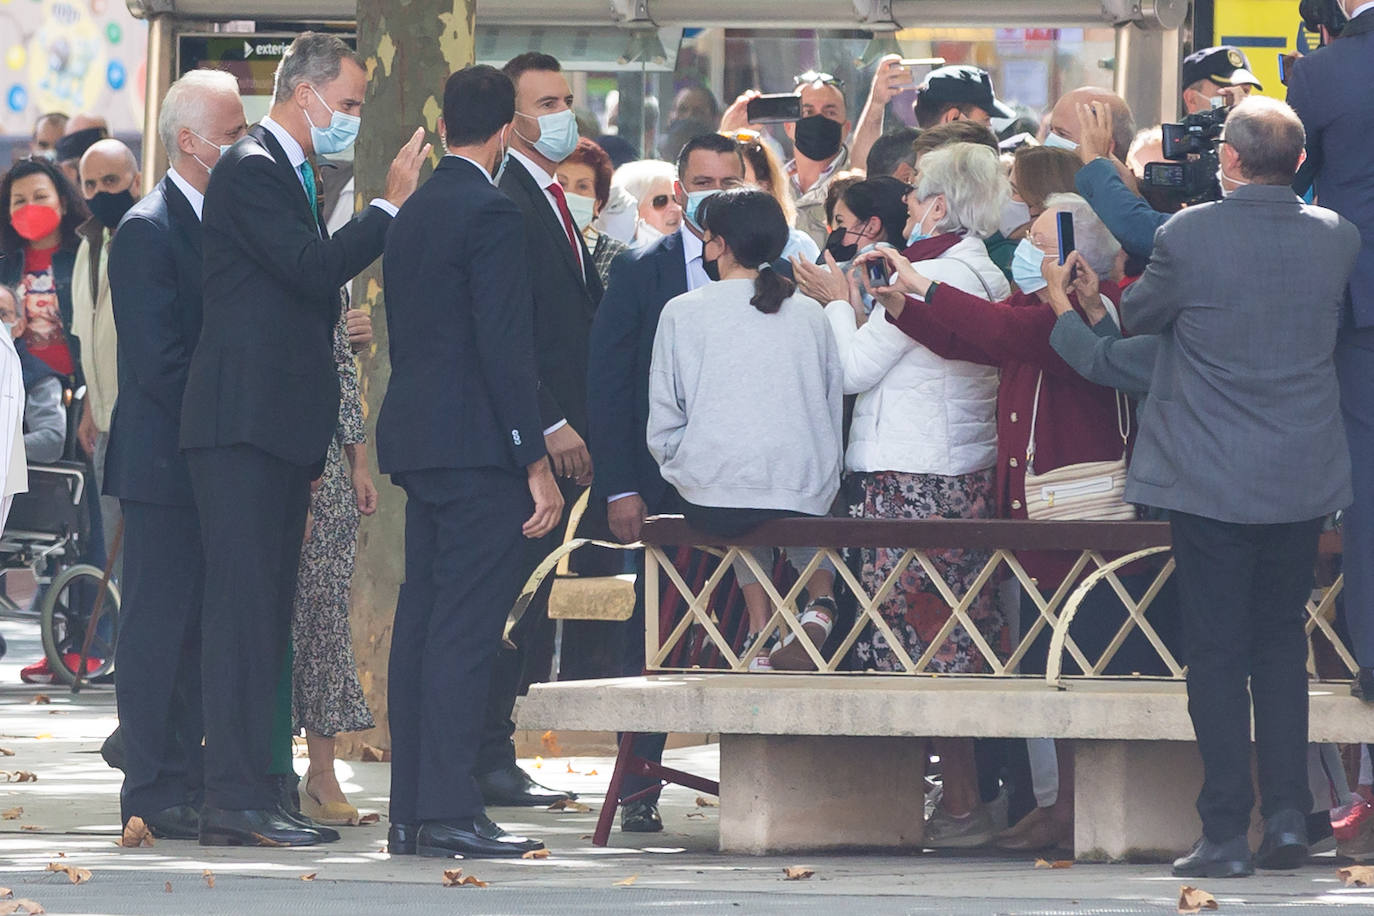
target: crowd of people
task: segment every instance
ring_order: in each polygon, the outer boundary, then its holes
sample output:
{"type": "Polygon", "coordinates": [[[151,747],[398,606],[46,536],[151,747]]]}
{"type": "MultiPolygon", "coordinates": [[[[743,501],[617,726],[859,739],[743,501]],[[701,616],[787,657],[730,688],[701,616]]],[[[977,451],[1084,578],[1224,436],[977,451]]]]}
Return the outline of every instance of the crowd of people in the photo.
{"type": "MultiPolygon", "coordinates": [[[[1374,4],[1334,0],[1327,47],[1291,64],[1287,104],[1264,96],[1239,49],[1201,48],[1183,62],[1185,109],[1227,109],[1212,202],[1187,201],[1140,178],[1159,156],[1160,128],[1139,130],[1124,99],[1096,86],[1067,91],[1035,131],[1021,131],[979,67],[937,67],[916,86],[915,129],[884,124],[883,109],[911,76],[896,55],[879,61],[867,105],[853,117],[833,77],[809,70],[794,81],[801,115],[776,135],[747,116],[754,89],[722,108],[704,87],[684,88],[673,160],[640,159],[578,122],[572,88],[556,58],[533,52],[447,77],[436,150],[419,127],[392,161],[382,194],[356,213],[323,163],[357,138],[368,70],[339,38],[303,32],[280,62],[269,116],[249,127],[233,76],[196,70],[171,85],[157,125],[170,168],[146,197],[135,155],[91,117],[46,116],[34,127],[34,153],[6,174],[0,307],[25,390],[22,446],[35,464],[79,455],[95,476],[90,561],[110,565],[123,587],[116,681],[120,726],[102,751],[124,774],[120,809],[162,837],[219,845],[316,845],[359,819],[334,777],[334,736],[373,725],[353,659],[348,600],[360,518],[378,509],[354,355],[372,342],[370,315],[350,307],[350,281],[380,257],[391,374],[376,420],[375,467],[405,491],[404,582],[397,598],[387,688],[392,761],[389,852],[399,855],[521,856],[543,845],[495,825],[485,808],[576,798],[534,782],[515,762],[513,702],[532,676],[550,581],[504,641],[506,615],[527,577],[565,535],[573,505],[591,488],[587,525],[633,545],[650,515],[683,514],[704,539],[737,537],[767,520],[835,515],[857,518],[1168,519],[1177,573],[1149,619],[1183,661],[1206,779],[1198,804],[1205,835],[1173,868],[1178,876],[1225,876],[1300,864],[1312,843],[1335,832],[1350,855],[1374,855],[1374,777],[1330,775],[1331,799],[1314,799],[1308,783],[1305,610],[1322,526],[1345,510],[1346,626],[1361,667],[1354,692],[1374,700],[1373,527],[1367,326],[1374,288],[1374,162],[1359,154],[1371,121],[1374,4]],[[1253,707],[1264,842],[1249,849],[1251,711],[1253,707]],[[292,737],[304,731],[311,761],[303,782],[292,769],[292,737]],[[86,390],[73,416],[62,393],[86,390]]],[[[1041,616],[1033,597],[985,589],[953,628],[942,588],[969,591],[989,557],[967,548],[931,552],[941,584],[894,547],[852,551],[853,570],[871,592],[896,579],[846,661],[854,669],[980,674],[1041,616]]],[[[941,782],[928,800],[927,845],[1040,851],[1071,840],[1073,755],[1062,744],[934,738],[941,782]]],[[[754,672],[811,670],[847,612],[835,568],[811,546],[777,545],[806,587],[799,634],[769,626],[774,551],[755,547],[733,565],[747,613],[740,651],[754,672]]],[[[1111,643],[1127,611],[1106,588],[1093,591],[1071,634],[1086,651],[1111,643]]],[[[623,831],[661,831],[655,781],[632,773],[621,787],[623,831]]],[[[644,668],[643,552],[619,670],[637,676],[644,668]]],[[[1049,550],[1016,553],[1043,588],[1069,576],[1074,558],[1049,550]]],[[[1116,671],[1150,673],[1160,661],[1138,635],[1117,647],[1116,671]]],[[[1138,597],[1156,573],[1126,569],[1120,578],[1138,597]]],[[[663,735],[637,735],[636,754],[658,758],[663,735]]],[[[1042,644],[1020,659],[1023,673],[1046,663],[1042,644]]],[[[24,679],[53,676],[42,661],[24,679]]]]}

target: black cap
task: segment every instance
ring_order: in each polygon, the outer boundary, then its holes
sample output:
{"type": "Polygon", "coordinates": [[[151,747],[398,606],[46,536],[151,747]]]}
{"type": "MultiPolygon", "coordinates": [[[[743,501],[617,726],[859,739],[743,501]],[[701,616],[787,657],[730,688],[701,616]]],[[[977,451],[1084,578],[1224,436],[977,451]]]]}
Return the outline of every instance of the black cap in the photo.
{"type": "Polygon", "coordinates": [[[1262,85],[1251,71],[1249,62],[1243,51],[1233,46],[1217,46],[1196,51],[1185,58],[1182,70],[1182,84],[1184,89],[1204,79],[1208,79],[1221,86],[1228,86],[1248,84],[1262,90],[1262,85]]]}
{"type": "Polygon", "coordinates": [[[990,74],[981,68],[969,65],[955,65],[937,68],[931,71],[917,88],[918,97],[933,104],[974,104],[995,118],[1013,119],[1017,116],[1015,110],[996,99],[990,74]]]}
{"type": "Polygon", "coordinates": [[[65,136],[58,140],[55,146],[55,154],[57,162],[64,162],[80,158],[92,146],[98,141],[108,138],[109,133],[106,128],[97,126],[80,130],[65,136]]]}

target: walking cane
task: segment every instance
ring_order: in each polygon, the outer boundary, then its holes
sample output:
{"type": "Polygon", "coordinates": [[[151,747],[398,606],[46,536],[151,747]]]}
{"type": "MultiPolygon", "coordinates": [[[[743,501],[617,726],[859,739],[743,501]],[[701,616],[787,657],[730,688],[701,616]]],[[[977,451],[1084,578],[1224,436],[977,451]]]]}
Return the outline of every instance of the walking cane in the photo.
{"type": "Polygon", "coordinates": [[[125,519],[121,516],[113,541],[112,546],[103,571],[100,590],[95,602],[83,641],[79,659],[79,664],[71,688],[71,694],[79,694],[86,672],[86,664],[91,643],[96,631],[96,627],[102,613],[109,584],[114,566],[122,548],[125,525],[125,519]]]}

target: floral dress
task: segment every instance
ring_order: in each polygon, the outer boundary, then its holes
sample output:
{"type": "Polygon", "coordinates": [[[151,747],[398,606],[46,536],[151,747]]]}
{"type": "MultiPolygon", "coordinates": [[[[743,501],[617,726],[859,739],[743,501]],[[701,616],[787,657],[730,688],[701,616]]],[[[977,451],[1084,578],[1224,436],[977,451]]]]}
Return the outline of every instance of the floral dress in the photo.
{"type": "MultiPolygon", "coordinates": [[[[856,473],[849,478],[850,515],[859,518],[914,519],[933,518],[996,518],[995,470],[991,468],[959,476],[882,471],[856,473]]],[[[878,610],[914,664],[950,616],[949,606],[914,558],[878,610]]],[[[985,667],[983,656],[964,627],[957,624],[923,670],[936,673],[981,673],[985,667]]],[[[987,551],[954,549],[927,553],[957,598],[963,598],[991,556],[987,551]]],[[[1004,620],[998,604],[995,583],[987,584],[968,610],[968,616],[994,651],[1002,651],[1004,620]]],[[[853,649],[858,667],[886,671],[906,670],[880,631],[870,625],[853,649]]],[[[861,550],[862,568],[860,581],[870,595],[876,593],[906,552],[900,548],[866,548],[861,550]]]]}
{"type": "Polygon", "coordinates": [[[349,618],[349,596],[354,567],[360,516],[348,466],[341,447],[365,442],[364,421],[356,366],[342,316],[334,332],[334,355],[340,382],[339,426],[330,445],[321,483],[311,497],[312,528],[302,549],[294,607],[293,638],[295,653],[293,676],[293,707],[296,726],[327,737],[374,727],[374,722],[358,679],[349,618]]]}

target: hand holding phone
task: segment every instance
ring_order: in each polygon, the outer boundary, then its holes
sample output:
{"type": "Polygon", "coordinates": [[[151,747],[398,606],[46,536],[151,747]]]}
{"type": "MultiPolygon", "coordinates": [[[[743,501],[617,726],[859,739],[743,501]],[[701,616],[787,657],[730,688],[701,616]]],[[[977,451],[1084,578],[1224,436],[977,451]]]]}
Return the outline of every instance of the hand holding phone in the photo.
{"type": "Polygon", "coordinates": [[[881,256],[870,260],[865,263],[869,286],[873,288],[889,286],[889,279],[885,261],[881,256]]]}
{"type": "MultiPolygon", "coordinates": [[[[1064,265],[1075,248],[1074,228],[1072,212],[1061,211],[1056,214],[1056,222],[1058,241],[1057,261],[1060,266],[1064,265]]],[[[1071,272],[1070,278],[1072,281],[1077,271],[1076,265],[1071,272]]]]}
{"type": "Polygon", "coordinates": [[[746,111],[747,122],[751,124],[778,123],[801,120],[801,101],[800,96],[788,93],[760,95],[748,100],[746,111]]]}

